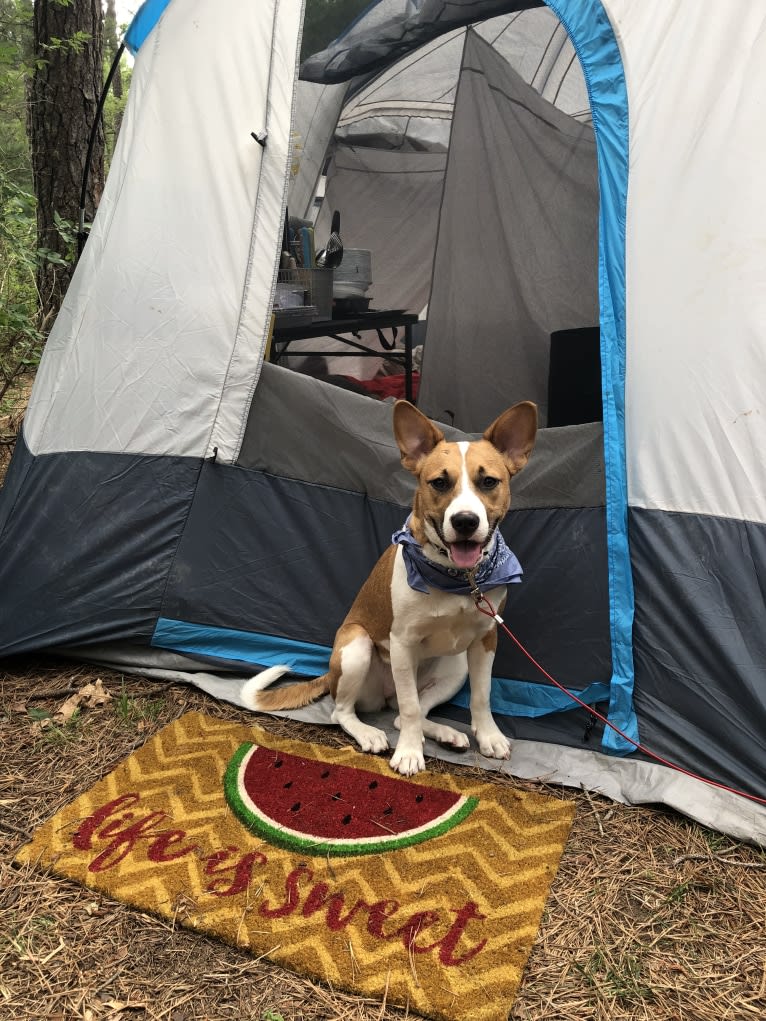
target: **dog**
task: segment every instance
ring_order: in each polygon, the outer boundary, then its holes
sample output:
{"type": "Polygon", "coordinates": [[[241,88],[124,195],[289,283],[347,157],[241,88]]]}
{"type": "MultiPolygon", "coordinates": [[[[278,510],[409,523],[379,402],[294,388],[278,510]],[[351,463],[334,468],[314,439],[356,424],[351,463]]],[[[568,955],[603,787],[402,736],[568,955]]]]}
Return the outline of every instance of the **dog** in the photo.
{"type": "Polygon", "coordinates": [[[498,527],[510,507],[510,479],[526,465],[537,435],[537,405],[520,401],[500,415],[476,442],[447,442],[438,426],[406,400],[394,403],[393,429],[403,465],[418,479],[411,514],[372,570],[335,637],[328,673],[316,679],[264,691],[290,667],[272,667],[250,679],[243,694],[259,710],[276,711],[301,707],[329,692],[334,700],[332,717],[366,752],[381,753],[390,748],[384,731],[361,721],[356,712],[373,712],[396,703],[399,714],[394,724],[400,733],[389,765],[405,776],[425,769],[423,749],[424,736],[459,749],[469,747],[468,735],[428,719],[429,711],[454,697],[469,675],[471,727],[482,755],[502,759],[510,757],[510,742],[493,721],[489,704],[491,674],[497,639],[495,619],[476,608],[483,594],[499,614],[505,603],[507,583],[520,580],[521,566],[501,538],[498,527]]]}

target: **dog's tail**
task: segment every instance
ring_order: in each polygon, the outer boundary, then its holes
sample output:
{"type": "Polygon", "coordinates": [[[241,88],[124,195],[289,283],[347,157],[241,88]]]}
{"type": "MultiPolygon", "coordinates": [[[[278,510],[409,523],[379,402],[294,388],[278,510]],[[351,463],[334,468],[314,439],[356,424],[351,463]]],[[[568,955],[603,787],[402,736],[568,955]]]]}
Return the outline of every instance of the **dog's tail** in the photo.
{"type": "Polygon", "coordinates": [[[241,692],[243,700],[254,709],[268,712],[301,708],[320,698],[330,690],[329,673],[312,680],[283,686],[271,691],[263,691],[283,675],[290,672],[290,666],[278,666],[267,669],[256,675],[246,682],[241,692]]]}

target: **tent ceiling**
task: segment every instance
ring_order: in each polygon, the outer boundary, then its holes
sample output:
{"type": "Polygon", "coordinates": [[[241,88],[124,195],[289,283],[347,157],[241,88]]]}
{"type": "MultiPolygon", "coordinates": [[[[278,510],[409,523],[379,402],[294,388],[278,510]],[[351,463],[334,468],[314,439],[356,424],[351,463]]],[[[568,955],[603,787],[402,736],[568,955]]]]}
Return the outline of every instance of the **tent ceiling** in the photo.
{"type": "MultiPolygon", "coordinates": [[[[346,104],[338,124],[336,139],[343,144],[410,151],[447,152],[452,113],[466,31],[461,28],[439,36],[384,70],[355,94],[346,104]]],[[[564,28],[550,9],[545,7],[498,16],[475,26],[477,32],[540,95],[565,113],[581,121],[590,122],[591,118],[586,86],[579,61],[564,28]]]]}
{"type": "Polygon", "coordinates": [[[385,68],[430,40],[452,30],[500,15],[544,6],[543,0],[453,0],[448,4],[441,0],[378,0],[343,33],[323,51],[308,58],[301,66],[301,77],[308,81],[323,83],[347,81],[360,75],[367,75],[385,68]]]}

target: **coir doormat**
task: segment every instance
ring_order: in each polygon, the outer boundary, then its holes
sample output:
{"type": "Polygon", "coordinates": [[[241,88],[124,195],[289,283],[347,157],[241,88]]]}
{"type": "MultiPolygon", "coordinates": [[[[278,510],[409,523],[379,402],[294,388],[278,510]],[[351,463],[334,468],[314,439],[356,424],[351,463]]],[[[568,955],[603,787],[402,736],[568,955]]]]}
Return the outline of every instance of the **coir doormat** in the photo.
{"type": "Polygon", "coordinates": [[[108,895],[265,956],[287,968],[351,992],[397,1004],[428,1017],[458,1021],[506,1021],[571,824],[573,805],[550,797],[428,772],[410,780],[394,775],[383,758],[279,738],[262,731],[191,712],[158,733],[114,771],[41,827],[16,860],[39,863],[108,895]]]}

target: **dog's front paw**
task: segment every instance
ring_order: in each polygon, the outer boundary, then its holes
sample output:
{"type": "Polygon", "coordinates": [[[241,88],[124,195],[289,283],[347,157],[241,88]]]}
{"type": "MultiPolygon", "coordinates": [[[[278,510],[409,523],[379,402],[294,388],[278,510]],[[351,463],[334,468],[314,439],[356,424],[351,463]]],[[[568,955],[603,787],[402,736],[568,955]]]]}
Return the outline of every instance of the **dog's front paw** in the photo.
{"type": "Polygon", "coordinates": [[[392,769],[406,776],[410,776],[425,770],[425,763],[423,754],[421,749],[411,748],[402,748],[401,739],[390,761],[390,765],[392,769]]]}
{"type": "Polygon", "coordinates": [[[332,713],[332,722],[342,727],[357,743],[362,751],[375,754],[387,751],[389,747],[387,735],[383,730],[364,723],[353,712],[336,705],[332,713]]]}
{"type": "Polygon", "coordinates": [[[470,741],[468,735],[449,726],[438,724],[432,724],[432,729],[426,735],[439,743],[453,747],[456,749],[465,749],[470,747],[470,741]]]}
{"type": "Polygon", "coordinates": [[[481,728],[474,731],[479,747],[480,753],[487,757],[501,759],[507,759],[511,757],[511,743],[494,724],[491,728],[481,728]]]}
{"type": "Polygon", "coordinates": [[[361,724],[359,729],[354,735],[362,751],[375,754],[387,751],[389,747],[388,739],[386,734],[383,730],[367,725],[361,724]]]}

